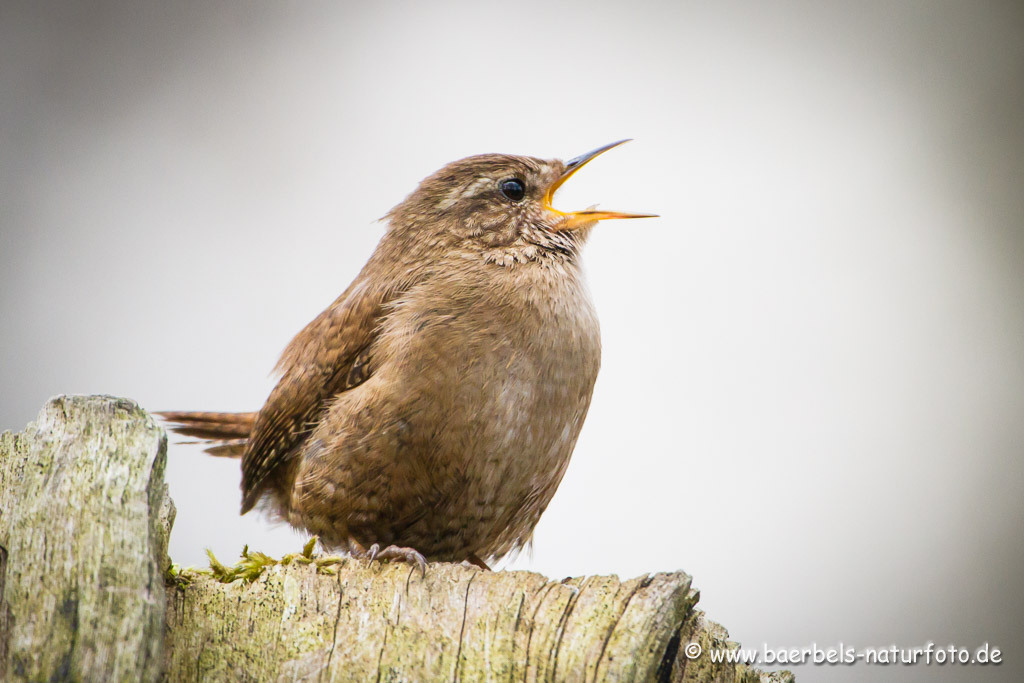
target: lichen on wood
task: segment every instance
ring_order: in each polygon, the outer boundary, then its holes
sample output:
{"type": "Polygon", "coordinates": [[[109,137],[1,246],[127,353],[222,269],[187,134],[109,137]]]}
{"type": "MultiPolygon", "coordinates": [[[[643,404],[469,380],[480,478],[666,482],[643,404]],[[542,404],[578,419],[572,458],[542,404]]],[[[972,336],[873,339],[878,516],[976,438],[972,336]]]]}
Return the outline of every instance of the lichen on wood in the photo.
{"type": "Polygon", "coordinates": [[[52,400],[26,432],[0,436],[0,680],[337,681],[523,680],[528,681],[790,681],[788,672],[767,674],[737,664],[685,658],[686,644],[697,643],[704,650],[734,648],[726,632],[694,608],[699,596],[684,572],[658,573],[627,580],[597,576],[552,581],[534,572],[490,572],[459,564],[429,564],[425,577],[413,566],[314,555],[312,541],[302,551],[277,560],[246,548],[240,561],[230,566],[211,557],[211,570],[183,570],[170,564],[165,552],[174,512],[163,481],[166,436],[152,418],[130,401],[108,397],[63,397],[52,400]]]}
{"type": "Polygon", "coordinates": [[[0,435],[0,543],[7,551],[4,598],[11,615],[6,642],[7,677],[24,680],[155,680],[160,676],[165,601],[163,576],[168,534],[173,512],[163,479],[167,437],[153,419],[132,401],[107,397],[63,397],[52,400],[23,433],[0,435]]]}

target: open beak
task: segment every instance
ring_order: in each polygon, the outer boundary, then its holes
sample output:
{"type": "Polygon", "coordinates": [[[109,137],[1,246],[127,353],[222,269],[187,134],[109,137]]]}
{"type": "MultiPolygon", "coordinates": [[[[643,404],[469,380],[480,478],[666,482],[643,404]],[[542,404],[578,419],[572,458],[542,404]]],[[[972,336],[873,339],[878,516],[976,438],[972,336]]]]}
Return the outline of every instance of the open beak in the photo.
{"type": "Polygon", "coordinates": [[[592,210],[587,210],[571,212],[563,212],[552,208],[552,200],[555,193],[564,183],[582,167],[598,156],[611,149],[630,140],[626,139],[611,143],[572,159],[566,163],[566,170],[547,190],[543,199],[543,204],[546,209],[565,218],[557,227],[558,230],[573,230],[600,220],[609,219],[616,219],[658,217],[656,214],[642,214],[592,210]]]}

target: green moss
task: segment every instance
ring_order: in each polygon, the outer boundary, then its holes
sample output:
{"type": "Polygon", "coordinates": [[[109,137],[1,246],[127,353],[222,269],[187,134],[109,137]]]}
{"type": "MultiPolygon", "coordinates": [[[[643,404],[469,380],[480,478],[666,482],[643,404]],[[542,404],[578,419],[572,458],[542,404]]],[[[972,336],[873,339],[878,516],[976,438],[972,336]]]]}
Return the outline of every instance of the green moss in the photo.
{"type": "Polygon", "coordinates": [[[199,576],[211,576],[223,584],[241,580],[252,582],[258,579],[267,568],[278,565],[301,564],[314,565],[318,573],[332,575],[336,574],[338,565],[344,561],[344,557],[331,555],[315,556],[313,552],[319,537],[313,536],[305,544],[301,552],[285,554],[279,561],[259,551],[250,551],[247,544],[243,547],[240,560],[233,565],[228,566],[220,562],[211,550],[206,550],[209,561],[209,569],[188,567],[184,568],[172,563],[166,572],[165,579],[167,583],[185,587],[199,576]]]}

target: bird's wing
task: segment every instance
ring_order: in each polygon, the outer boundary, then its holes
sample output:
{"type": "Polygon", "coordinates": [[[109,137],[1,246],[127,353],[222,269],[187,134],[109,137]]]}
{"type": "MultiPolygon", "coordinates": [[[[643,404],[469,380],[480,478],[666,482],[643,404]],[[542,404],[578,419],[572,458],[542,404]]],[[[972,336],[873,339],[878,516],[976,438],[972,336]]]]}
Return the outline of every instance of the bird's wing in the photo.
{"type": "Polygon", "coordinates": [[[301,331],[287,347],[277,367],[283,375],[257,416],[242,462],[243,514],[253,507],[267,486],[276,469],[293,457],[318,421],[334,396],[364,382],[373,371],[369,350],[375,337],[386,298],[386,293],[371,290],[358,280],[337,300],[301,331]]]}

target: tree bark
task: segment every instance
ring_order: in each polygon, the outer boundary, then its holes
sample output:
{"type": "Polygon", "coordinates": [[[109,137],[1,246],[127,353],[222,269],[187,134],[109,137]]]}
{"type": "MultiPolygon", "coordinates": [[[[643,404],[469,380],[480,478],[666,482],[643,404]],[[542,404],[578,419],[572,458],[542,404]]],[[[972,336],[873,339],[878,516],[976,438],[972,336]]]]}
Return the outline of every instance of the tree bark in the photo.
{"type": "Polygon", "coordinates": [[[78,397],[53,399],[24,433],[0,436],[0,544],[7,553],[4,599],[11,613],[0,650],[6,657],[0,668],[15,680],[152,680],[160,676],[165,606],[164,574],[167,542],[173,514],[163,477],[167,437],[154,420],[131,401],[106,397],[78,397]]]}
{"type": "Polygon", "coordinates": [[[488,572],[462,565],[432,563],[424,576],[408,565],[345,559],[333,564],[305,559],[269,566],[254,580],[225,583],[210,574],[171,574],[165,548],[174,512],[162,478],[167,438],[152,418],[130,401],[106,397],[63,397],[52,400],[25,433],[0,437],[0,680],[105,680],[380,681],[479,680],[784,681],[793,678],[787,672],[766,674],[740,665],[710,661],[709,650],[735,648],[727,633],[694,608],[699,596],[685,572],[659,573],[628,580],[596,576],[554,582],[532,572],[488,572]],[[688,658],[691,643],[701,646],[702,655],[688,658]]]}

